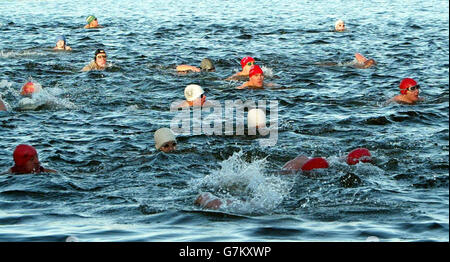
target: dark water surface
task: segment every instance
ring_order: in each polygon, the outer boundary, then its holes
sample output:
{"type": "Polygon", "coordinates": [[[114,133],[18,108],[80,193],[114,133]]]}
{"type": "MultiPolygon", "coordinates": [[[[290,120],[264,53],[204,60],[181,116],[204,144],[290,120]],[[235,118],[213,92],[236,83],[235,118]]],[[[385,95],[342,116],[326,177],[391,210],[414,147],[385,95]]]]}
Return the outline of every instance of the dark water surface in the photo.
{"type": "Polygon", "coordinates": [[[100,5],[87,1],[0,1],[0,92],[10,111],[0,113],[0,166],[3,171],[12,166],[12,152],[17,144],[26,143],[36,146],[43,166],[58,170],[59,174],[19,175],[0,175],[0,241],[65,241],[70,235],[81,241],[363,241],[372,236],[382,241],[449,241],[449,24],[448,1],[263,1],[132,1],[102,1],[100,5]],[[175,114],[169,110],[170,103],[183,97],[184,87],[193,82],[205,88],[209,100],[278,100],[278,141],[274,147],[260,147],[259,136],[232,136],[182,135],[178,137],[178,152],[170,155],[155,152],[152,132],[162,127],[168,127],[175,114]],[[266,80],[285,88],[274,90],[235,90],[242,82],[223,81],[240,68],[239,60],[248,54],[266,69],[266,80]],[[313,177],[277,175],[275,171],[300,153],[327,158],[331,167],[313,177]],[[411,77],[419,81],[424,102],[411,106],[383,103],[398,93],[398,84],[403,77],[411,77]],[[19,89],[30,78],[41,84],[45,92],[35,100],[43,104],[35,110],[21,110],[19,89]],[[208,192],[233,200],[234,205],[215,211],[206,211],[194,206],[193,201],[200,192],[208,192]],[[215,61],[216,72],[179,76],[173,72],[174,65],[183,63],[198,65],[205,56],[215,61]],[[343,66],[324,67],[315,64],[324,61],[346,62],[352,60],[356,51],[379,62],[376,67],[364,70],[343,66]],[[79,72],[91,60],[96,48],[105,48],[111,66],[102,72],[79,72]],[[374,162],[348,166],[340,159],[356,147],[367,147],[375,158],[374,162]],[[58,34],[65,34],[73,52],[52,52],[58,34]],[[83,30],[85,18],[93,13],[104,29],[83,30]],[[345,20],[349,31],[342,33],[332,32],[333,24],[339,18],[345,20]],[[347,173],[354,173],[361,181],[351,187],[340,182],[347,173]]]}

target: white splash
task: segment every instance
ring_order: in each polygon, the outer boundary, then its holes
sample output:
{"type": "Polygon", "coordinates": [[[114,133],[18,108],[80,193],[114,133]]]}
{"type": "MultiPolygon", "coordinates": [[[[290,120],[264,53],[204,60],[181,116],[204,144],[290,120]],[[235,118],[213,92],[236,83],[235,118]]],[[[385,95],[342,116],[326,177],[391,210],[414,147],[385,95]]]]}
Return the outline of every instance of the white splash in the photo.
{"type": "Polygon", "coordinates": [[[240,213],[263,213],[272,212],[276,207],[280,205],[284,198],[287,197],[292,186],[288,181],[284,180],[280,176],[268,175],[265,171],[266,159],[260,159],[249,163],[243,160],[243,153],[241,151],[233,154],[229,159],[223,161],[220,168],[213,171],[199,181],[195,181],[198,188],[205,188],[209,191],[213,191],[214,195],[224,200],[223,202],[231,201],[231,203],[221,208],[240,213]]]}

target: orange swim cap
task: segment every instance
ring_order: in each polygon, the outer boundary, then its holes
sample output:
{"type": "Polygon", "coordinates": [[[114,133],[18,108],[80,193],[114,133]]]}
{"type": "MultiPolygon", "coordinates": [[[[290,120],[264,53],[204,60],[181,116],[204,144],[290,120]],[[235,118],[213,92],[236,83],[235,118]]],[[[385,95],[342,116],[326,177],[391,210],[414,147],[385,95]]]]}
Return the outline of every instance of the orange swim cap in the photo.
{"type": "Polygon", "coordinates": [[[253,62],[251,61],[255,62],[255,60],[251,57],[247,56],[247,57],[242,58],[241,62],[240,62],[243,69],[245,66],[248,62],[253,62]]]}
{"type": "Polygon", "coordinates": [[[31,94],[35,91],[34,84],[32,82],[28,82],[22,87],[21,92],[20,94],[23,95],[27,95],[31,94]]]}
{"type": "Polygon", "coordinates": [[[301,167],[302,171],[309,171],[313,169],[326,168],[330,167],[329,166],[328,162],[323,158],[319,157],[315,158],[313,158],[309,160],[301,167]]]}
{"type": "Polygon", "coordinates": [[[366,162],[371,162],[372,158],[371,159],[371,154],[369,150],[365,148],[357,148],[350,152],[347,157],[347,164],[352,165],[359,163],[359,161],[366,162]]]}
{"type": "Polygon", "coordinates": [[[258,74],[263,74],[263,72],[261,68],[257,65],[253,65],[250,70],[249,73],[249,77],[250,79],[253,75],[258,74]]]}
{"type": "Polygon", "coordinates": [[[410,78],[404,78],[401,82],[399,86],[401,95],[402,94],[406,94],[407,92],[407,88],[417,85],[417,83],[414,79],[410,78]]]}
{"type": "Polygon", "coordinates": [[[30,160],[33,156],[37,155],[37,152],[34,147],[30,146],[31,145],[19,144],[15,149],[13,153],[13,158],[16,166],[22,166],[26,164],[26,162],[30,160]]]}

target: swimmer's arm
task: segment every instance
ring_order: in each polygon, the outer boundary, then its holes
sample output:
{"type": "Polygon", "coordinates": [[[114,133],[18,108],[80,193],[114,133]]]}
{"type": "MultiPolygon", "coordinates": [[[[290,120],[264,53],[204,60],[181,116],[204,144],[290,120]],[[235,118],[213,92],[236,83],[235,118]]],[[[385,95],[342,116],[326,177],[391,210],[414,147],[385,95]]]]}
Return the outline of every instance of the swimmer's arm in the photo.
{"type": "Polygon", "coordinates": [[[65,50],[70,51],[72,51],[72,48],[70,46],[66,46],[65,50]]]}
{"type": "Polygon", "coordinates": [[[179,65],[176,67],[176,71],[181,72],[188,71],[199,72],[202,71],[198,68],[194,66],[186,65],[179,65]]]}
{"type": "Polygon", "coordinates": [[[6,107],[3,101],[0,99],[0,111],[7,111],[6,107]]]}
{"type": "Polygon", "coordinates": [[[44,168],[43,171],[45,173],[59,173],[57,171],[52,169],[48,169],[44,168]]]}
{"type": "Polygon", "coordinates": [[[236,88],[239,89],[244,89],[248,87],[249,86],[249,82],[245,82],[244,84],[236,88]]]}
{"type": "Polygon", "coordinates": [[[189,104],[185,101],[183,101],[183,102],[175,106],[171,106],[171,110],[177,110],[179,108],[184,108],[189,107],[189,104]]]}

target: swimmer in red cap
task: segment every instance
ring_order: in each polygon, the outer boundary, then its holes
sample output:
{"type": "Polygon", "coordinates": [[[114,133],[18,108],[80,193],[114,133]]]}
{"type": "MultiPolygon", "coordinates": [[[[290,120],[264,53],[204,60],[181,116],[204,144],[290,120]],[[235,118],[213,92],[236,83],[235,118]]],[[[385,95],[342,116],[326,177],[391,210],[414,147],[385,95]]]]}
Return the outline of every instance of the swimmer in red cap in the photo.
{"type": "Polygon", "coordinates": [[[243,58],[242,58],[240,63],[242,68],[242,71],[238,72],[235,74],[227,78],[226,80],[242,80],[242,78],[245,78],[250,75],[249,74],[250,70],[253,65],[255,65],[255,61],[253,57],[248,56],[243,58]]]}
{"type": "Polygon", "coordinates": [[[302,171],[310,171],[314,169],[328,168],[329,166],[328,162],[323,158],[320,157],[312,158],[311,159],[306,156],[302,155],[300,155],[295,158],[287,162],[282,168],[282,173],[287,174],[291,173],[295,173],[301,170],[302,171]]]}
{"type": "Polygon", "coordinates": [[[35,93],[39,92],[40,88],[40,87],[35,84],[34,83],[30,81],[31,82],[27,82],[22,88],[20,94],[23,96],[30,96],[34,93],[35,93]]]}
{"type": "Polygon", "coordinates": [[[420,101],[424,101],[424,98],[419,97],[420,90],[420,86],[418,84],[414,79],[410,78],[404,78],[401,82],[399,86],[400,90],[400,95],[398,95],[394,97],[387,101],[387,103],[394,102],[396,102],[402,104],[407,104],[412,105],[420,101]]]}
{"type": "Polygon", "coordinates": [[[256,89],[263,89],[264,87],[264,74],[262,70],[258,65],[255,65],[251,67],[249,73],[249,81],[245,82],[242,86],[236,87],[239,89],[249,88],[256,89]]]}
{"type": "Polygon", "coordinates": [[[55,173],[58,171],[43,168],[40,164],[37,152],[33,146],[22,144],[17,146],[13,153],[13,157],[15,165],[7,172],[13,174],[28,174],[33,173],[31,174],[42,173],[55,173]]]}
{"type": "Polygon", "coordinates": [[[97,49],[95,52],[94,59],[94,61],[92,61],[81,70],[83,71],[100,70],[104,70],[107,66],[107,56],[105,50],[101,49],[97,49]]]}
{"type": "Polygon", "coordinates": [[[6,105],[4,103],[1,97],[1,93],[0,96],[0,111],[7,111],[6,105]]]}
{"type": "Polygon", "coordinates": [[[369,150],[365,148],[359,148],[352,150],[347,156],[346,161],[348,165],[354,165],[360,162],[365,162],[365,163],[373,161],[372,160],[372,158],[371,154],[369,150]]]}

